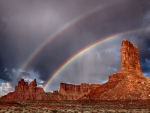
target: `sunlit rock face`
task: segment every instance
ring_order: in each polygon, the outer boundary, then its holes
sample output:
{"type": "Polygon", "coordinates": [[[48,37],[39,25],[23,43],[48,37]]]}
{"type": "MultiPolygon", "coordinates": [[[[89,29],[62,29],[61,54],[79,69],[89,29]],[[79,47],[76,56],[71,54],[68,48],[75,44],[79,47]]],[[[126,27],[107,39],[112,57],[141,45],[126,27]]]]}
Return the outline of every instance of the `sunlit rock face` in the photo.
{"type": "Polygon", "coordinates": [[[60,83],[60,94],[62,94],[65,98],[67,100],[76,100],[84,96],[85,95],[87,95],[90,91],[95,89],[99,87],[101,84],[91,84],[91,85],[87,83],[82,83],[81,85],[77,85],[62,83],[60,83]]]}
{"type": "Polygon", "coordinates": [[[29,84],[22,79],[17,83],[19,84],[15,87],[15,91],[10,93],[0,98],[2,99],[17,100],[135,100],[146,99],[150,99],[150,79],[143,75],[142,76],[142,72],[139,61],[138,48],[130,42],[128,40],[124,39],[121,45],[121,69],[120,71],[115,73],[110,76],[108,82],[107,82],[103,84],[93,84],[83,83],[79,85],[76,85],[64,83],[60,83],[60,89],[59,91],[55,91],[52,93],[48,93],[44,92],[43,88],[41,88],[37,87],[36,79],[29,84]]]}
{"type": "Polygon", "coordinates": [[[24,91],[28,91],[28,86],[29,88],[28,83],[29,82],[25,82],[24,79],[22,79],[18,82],[18,86],[15,87],[15,91],[17,92],[24,91]]]}
{"type": "Polygon", "coordinates": [[[22,79],[17,83],[19,84],[15,87],[15,91],[13,92],[11,92],[4,96],[2,96],[2,99],[17,100],[76,100],[84,96],[85,95],[87,95],[90,91],[95,89],[101,85],[99,84],[92,84],[90,85],[86,83],[82,83],[81,85],[77,85],[62,83],[60,83],[60,91],[55,90],[53,93],[48,93],[44,92],[43,88],[37,87],[36,79],[34,79],[29,85],[28,82],[25,82],[24,79],[22,79]]]}
{"type": "Polygon", "coordinates": [[[59,100],[59,98],[58,94],[54,93],[56,92],[52,93],[45,93],[43,89],[44,88],[37,87],[36,79],[34,79],[29,85],[28,82],[25,82],[24,79],[22,79],[17,83],[19,84],[15,87],[15,91],[13,92],[11,92],[4,96],[2,96],[2,99],[17,100],[59,100]]]}
{"type": "Polygon", "coordinates": [[[43,93],[44,92],[43,88],[37,87],[36,80],[35,78],[28,86],[28,82],[25,82],[24,79],[22,79],[18,82],[18,86],[15,87],[15,91],[18,92],[23,92],[23,91],[32,93],[36,92],[35,93],[37,92],[38,93],[43,93]]]}
{"type": "Polygon", "coordinates": [[[146,99],[150,99],[150,79],[142,75],[142,70],[140,66],[139,59],[138,50],[137,46],[134,45],[130,42],[128,40],[124,39],[121,46],[121,69],[120,71],[115,73],[110,76],[109,77],[109,81],[104,84],[103,84],[94,90],[93,90],[87,95],[81,98],[84,99],[91,99],[110,100],[131,100],[146,99]]]}
{"type": "Polygon", "coordinates": [[[141,74],[142,74],[142,70],[140,65],[139,60],[138,47],[134,45],[130,42],[128,40],[124,39],[122,43],[121,50],[120,49],[121,53],[121,71],[128,72],[126,71],[135,72],[141,74]]]}

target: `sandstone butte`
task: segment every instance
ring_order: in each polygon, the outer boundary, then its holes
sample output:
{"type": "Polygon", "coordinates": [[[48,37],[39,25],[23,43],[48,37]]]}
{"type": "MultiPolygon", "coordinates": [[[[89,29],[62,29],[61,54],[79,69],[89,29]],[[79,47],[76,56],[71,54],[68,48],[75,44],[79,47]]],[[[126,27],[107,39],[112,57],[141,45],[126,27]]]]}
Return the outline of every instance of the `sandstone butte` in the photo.
{"type": "Polygon", "coordinates": [[[124,39],[122,43],[120,53],[121,51],[121,70],[109,76],[108,82],[107,82],[103,84],[92,84],[82,83],[81,85],[77,85],[62,83],[60,83],[60,89],[58,92],[57,90],[52,93],[48,93],[44,92],[43,88],[39,88],[36,83],[36,79],[29,84],[22,79],[18,82],[18,84],[15,88],[15,92],[11,92],[6,95],[1,97],[1,99],[18,100],[88,100],[92,99],[97,100],[133,100],[146,99],[150,99],[150,79],[143,75],[142,74],[142,70],[139,62],[138,47],[129,42],[127,39],[124,39]]]}

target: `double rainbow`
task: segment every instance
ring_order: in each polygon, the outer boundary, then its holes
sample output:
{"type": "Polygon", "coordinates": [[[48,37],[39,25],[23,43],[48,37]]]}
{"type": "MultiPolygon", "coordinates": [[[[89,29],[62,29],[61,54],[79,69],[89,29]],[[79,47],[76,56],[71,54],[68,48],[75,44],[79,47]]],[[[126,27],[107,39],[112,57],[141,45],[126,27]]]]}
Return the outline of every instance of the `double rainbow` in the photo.
{"type": "Polygon", "coordinates": [[[43,88],[44,88],[45,91],[46,89],[57,75],[61,73],[61,71],[62,71],[70,64],[80,56],[84,54],[90,50],[103,43],[107,41],[111,40],[115,38],[119,38],[119,37],[124,35],[127,34],[136,32],[145,30],[150,28],[150,27],[146,27],[148,28],[142,28],[128,31],[119,33],[112,35],[111,35],[100,40],[86,47],[80,51],[75,54],[60,66],[50,77],[45,84],[43,88]]]}
{"type": "MultiPolygon", "coordinates": [[[[54,33],[46,40],[33,52],[21,67],[20,69],[21,71],[25,71],[29,65],[42,50],[49,44],[58,36],[66,30],[70,28],[72,26],[79,22],[85,18],[97,12],[98,11],[103,9],[105,7],[103,6],[99,6],[95,8],[86,13],[81,15],[78,17],[67,23],[61,27],[54,33]]],[[[18,78],[23,74],[20,72],[18,72],[14,80],[14,81],[18,79],[16,78],[18,78]]]]}

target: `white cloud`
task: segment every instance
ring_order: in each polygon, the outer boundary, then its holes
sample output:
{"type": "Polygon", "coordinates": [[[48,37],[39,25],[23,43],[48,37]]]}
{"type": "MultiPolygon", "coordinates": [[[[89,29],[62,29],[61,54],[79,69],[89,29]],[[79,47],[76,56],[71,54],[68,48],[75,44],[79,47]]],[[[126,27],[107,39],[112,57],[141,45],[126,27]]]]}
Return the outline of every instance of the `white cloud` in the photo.
{"type": "Polygon", "coordinates": [[[20,72],[25,72],[30,74],[30,76],[21,76],[19,79],[18,77],[18,81],[22,78],[27,82],[29,83],[32,82],[35,78],[38,84],[39,83],[43,83],[45,82],[38,77],[40,76],[38,72],[35,72],[35,71],[31,69],[32,70],[25,71],[21,70],[23,71],[20,70],[20,72]]]}
{"type": "Polygon", "coordinates": [[[24,78],[25,81],[30,83],[31,82],[34,80],[29,78],[24,78]]]}
{"type": "Polygon", "coordinates": [[[39,87],[43,88],[43,85],[37,85],[37,87],[39,87]]]}
{"type": "Polygon", "coordinates": [[[8,83],[2,83],[0,87],[0,96],[6,95],[8,93],[14,90],[14,88],[9,84],[11,83],[6,82],[8,83]]]}
{"type": "Polygon", "coordinates": [[[40,83],[44,83],[44,81],[40,81],[40,83]]]}

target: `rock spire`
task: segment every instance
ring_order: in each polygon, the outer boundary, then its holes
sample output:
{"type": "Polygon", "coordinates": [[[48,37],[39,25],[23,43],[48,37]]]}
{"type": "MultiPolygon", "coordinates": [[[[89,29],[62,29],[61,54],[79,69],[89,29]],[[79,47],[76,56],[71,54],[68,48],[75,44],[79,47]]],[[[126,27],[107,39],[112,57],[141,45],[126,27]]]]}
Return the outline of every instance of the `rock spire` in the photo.
{"type": "Polygon", "coordinates": [[[121,71],[130,72],[135,72],[141,74],[142,74],[142,70],[140,65],[139,60],[138,47],[134,45],[129,41],[126,39],[124,39],[122,43],[121,50],[120,49],[121,53],[121,71]]]}

